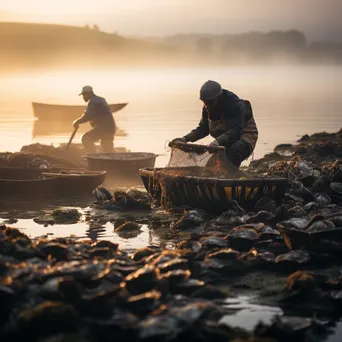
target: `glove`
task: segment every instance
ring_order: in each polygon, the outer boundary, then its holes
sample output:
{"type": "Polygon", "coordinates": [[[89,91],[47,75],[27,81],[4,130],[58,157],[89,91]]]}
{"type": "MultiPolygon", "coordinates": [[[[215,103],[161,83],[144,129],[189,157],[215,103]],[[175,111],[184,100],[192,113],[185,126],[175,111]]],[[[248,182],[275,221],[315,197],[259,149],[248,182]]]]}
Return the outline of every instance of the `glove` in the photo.
{"type": "Polygon", "coordinates": [[[169,147],[171,147],[176,144],[179,143],[184,143],[188,142],[185,140],[187,139],[183,137],[181,138],[176,138],[172,140],[169,144],[169,147]]]}
{"type": "Polygon", "coordinates": [[[219,142],[216,140],[214,140],[214,141],[207,145],[208,151],[209,153],[213,153],[216,152],[216,148],[220,146],[219,142]]]}
{"type": "Polygon", "coordinates": [[[79,128],[79,124],[78,120],[75,120],[73,123],[73,125],[74,129],[78,129],[79,128]]]}

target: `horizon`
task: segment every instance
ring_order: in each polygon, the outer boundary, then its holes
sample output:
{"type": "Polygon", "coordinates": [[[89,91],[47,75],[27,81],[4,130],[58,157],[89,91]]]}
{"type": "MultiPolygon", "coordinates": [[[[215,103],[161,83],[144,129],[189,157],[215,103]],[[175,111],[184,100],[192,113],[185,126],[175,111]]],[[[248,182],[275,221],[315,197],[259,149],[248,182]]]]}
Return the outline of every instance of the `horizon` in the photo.
{"type": "Polygon", "coordinates": [[[186,4],[179,0],[165,0],[162,5],[156,0],[132,1],[122,4],[117,1],[101,0],[95,2],[76,0],[61,0],[57,3],[49,3],[39,0],[31,0],[29,4],[23,0],[14,0],[0,5],[0,22],[40,23],[75,26],[98,25],[101,31],[111,33],[117,33],[124,36],[145,37],[162,37],[180,34],[212,34],[216,35],[227,34],[237,34],[256,31],[260,32],[298,30],[304,33],[308,40],[333,40],[341,41],[342,33],[342,23],[339,17],[342,10],[342,5],[339,0],[328,0],[324,2],[317,0],[302,0],[299,4],[293,0],[282,3],[274,4],[273,0],[259,0],[257,5],[250,0],[243,1],[231,0],[228,5],[226,0],[214,0],[209,4],[197,3],[193,0],[188,0],[186,4]]]}

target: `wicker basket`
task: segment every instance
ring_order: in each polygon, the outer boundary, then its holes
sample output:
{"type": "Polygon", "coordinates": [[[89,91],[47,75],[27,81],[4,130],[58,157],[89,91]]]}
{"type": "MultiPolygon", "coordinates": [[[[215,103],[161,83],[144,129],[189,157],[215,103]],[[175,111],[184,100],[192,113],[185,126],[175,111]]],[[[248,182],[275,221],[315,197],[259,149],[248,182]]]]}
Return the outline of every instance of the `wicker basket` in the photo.
{"type": "Polygon", "coordinates": [[[222,179],[191,176],[185,176],[163,175],[157,172],[164,170],[161,168],[144,168],[139,170],[140,175],[147,191],[151,194],[153,198],[161,202],[162,205],[180,206],[184,205],[196,208],[201,208],[213,212],[221,212],[229,209],[231,199],[237,201],[240,205],[246,209],[251,209],[260,198],[265,197],[270,197],[279,203],[289,185],[287,178],[274,178],[234,179],[222,179]],[[164,184],[168,184],[166,198],[162,191],[164,184]]]}

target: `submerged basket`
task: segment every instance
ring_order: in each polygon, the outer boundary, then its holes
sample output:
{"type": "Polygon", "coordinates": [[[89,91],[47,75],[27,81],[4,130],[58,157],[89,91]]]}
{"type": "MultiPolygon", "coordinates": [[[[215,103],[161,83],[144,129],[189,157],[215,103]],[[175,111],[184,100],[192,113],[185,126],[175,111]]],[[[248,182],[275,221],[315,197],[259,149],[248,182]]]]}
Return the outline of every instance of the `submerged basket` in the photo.
{"type": "Polygon", "coordinates": [[[221,212],[229,209],[231,200],[237,201],[240,205],[246,209],[250,209],[254,207],[256,202],[263,197],[268,197],[274,199],[277,203],[283,197],[289,184],[287,178],[267,178],[241,179],[223,179],[191,176],[175,175],[163,175],[160,171],[165,170],[161,168],[145,168],[139,170],[140,175],[146,189],[154,199],[161,201],[163,205],[178,206],[183,205],[196,208],[201,208],[213,212],[221,212]],[[165,191],[165,184],[167,184],[167,194],[163,193],[163,187],[165,191]]]}

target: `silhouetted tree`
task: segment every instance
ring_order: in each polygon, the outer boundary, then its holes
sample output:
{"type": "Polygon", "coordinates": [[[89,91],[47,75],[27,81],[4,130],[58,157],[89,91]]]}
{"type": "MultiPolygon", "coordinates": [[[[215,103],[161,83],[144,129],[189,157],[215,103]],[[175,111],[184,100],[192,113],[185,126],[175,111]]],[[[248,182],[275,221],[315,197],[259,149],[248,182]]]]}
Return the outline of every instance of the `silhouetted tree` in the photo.
{"type": "Polygon", "coordinates": [[[96,24],[94,24],[92,28],[93,28],[94,31],[100,32],[100,29],[98,25],[96,24]]]}

